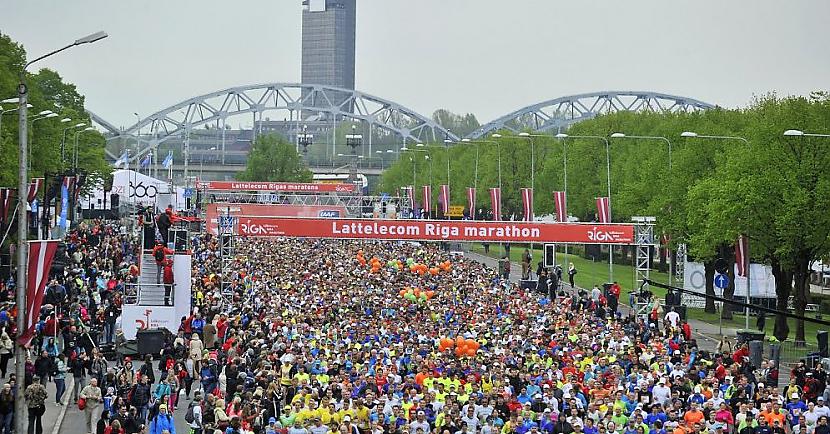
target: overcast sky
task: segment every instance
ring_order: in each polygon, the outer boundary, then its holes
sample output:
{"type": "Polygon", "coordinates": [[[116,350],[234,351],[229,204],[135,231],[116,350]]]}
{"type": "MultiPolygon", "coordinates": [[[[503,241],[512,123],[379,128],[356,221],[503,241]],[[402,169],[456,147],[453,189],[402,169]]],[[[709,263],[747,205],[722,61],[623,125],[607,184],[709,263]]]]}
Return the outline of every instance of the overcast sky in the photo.
{"type": "MultiPolygon", "coordinates": [[[[813,90],[830,88],[830,25],[830,0],[789,0],[599,1],[581,0],[357,0],[356,89],[402,104],[428,117],[437,108],[474,113],[482,123],[529,104],[561,96],[603,90],[650,90],[691,97],[728,107],[745,106],[754,95],[776,90],[780,94],[807,94],[813,90]]],[[[90,0],[0,0],[0,31],[23,43],[31,59],[96,30],[106,30],[110,38],[50,58],[39,66],[53,68],[85,94],[87,107],[115,124],[126,126],[134,123],[133,111],[146,115],[196,95],[238,85],[268,82],[297,82],[300,78],[301,0],[220,1],[216,0],[136,1],[90,0]]]]}

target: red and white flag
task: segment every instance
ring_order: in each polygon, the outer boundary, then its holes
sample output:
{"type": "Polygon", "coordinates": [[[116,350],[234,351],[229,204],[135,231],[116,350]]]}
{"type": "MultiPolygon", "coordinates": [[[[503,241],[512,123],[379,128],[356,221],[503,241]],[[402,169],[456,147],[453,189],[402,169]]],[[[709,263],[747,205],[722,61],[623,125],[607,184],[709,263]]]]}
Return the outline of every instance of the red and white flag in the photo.
{"type": "Polygon", "coordinates": [[[36,198],[42,185],[44,181],[44,178],[32,178],[31,183],[30,181],[27,200],[30,203],[36,198]]]}
{"type": "Polygon", "coordinates": [[[736,243],[735,251],[737,275],[741,277],[747,277],[747,270],[749,263],[748,238],[744,235],[740,235],[736,243]]]}
{"type": "Polygon", "coordinates": [[[497,188],[490,188],[490,192],[492,208],[493,212],[493,221],[502,221],[501,212],[501,192],[500,188],[496,187],[497,188]]]}
{"type": "Polygon", "coordinates": [[[608,197],[597,197],[596,201],[598,213],[598,223],[611,223],[611,218],[610,201],[608,197]]]}
{"type": "Polygon", "coordinates": [[[475,201],[476,197],[476,188],[467,187],[467,194],[469,214],[471,220],[475,220],[476,216],[476,205],[475,201]]]}
{"type": "Polygon", "coordinates": [[[553,196],[557,218],[557,222],[567,222],[567,211],[566,196],[564,191],[554,191],[553,196]]]}
{"type": "Polygon", "coordinates": [[[449,185],[443,183],[440,187],[439,196],[438,200],[441,205],[442,210],[442,214],[446,217],[449,212],[450,200],[449,185]]]}
{"type": "Polygon", "coordinates": [[[424,212],[428,214],[432,212],[431,205],[432,193],[431,189],[431,185],[424,185],[422,189],[423,189],[423,199],[422,203],[424,212]]]}
{"type": "Polygon", "coordinates": [[[42,241],[29,241],[27,281],[26,295],[25,328],[18,338],[18,343],[22,345],[28,345],[34,336],[35,326],[39,318],[39,314],[42,304],[52,262],[58,246],[58,240],[46,240],[42,241]]]}
{"type": "Polygon", "coordinates": [[[527,221],[529,222],[534,220],[533,203],[533,188],[522,188],[521,191],[523,206],[523,210],[524,214],[523,217],[523,221],[527,221]]]}
{"type": "Polygon", "coordinates": [[[9,212],[13,201],[14,189],[8,188],[0,188],[0,222],[5,222],[10,218],[9,212]]]}
{"type": "Polygon", "coordinates": [[[414,187],[412,185],[403,187],[402,188],[408,198],[409,204],[409,208],[413,210],[414,210],[415,206],[414,187]]]}

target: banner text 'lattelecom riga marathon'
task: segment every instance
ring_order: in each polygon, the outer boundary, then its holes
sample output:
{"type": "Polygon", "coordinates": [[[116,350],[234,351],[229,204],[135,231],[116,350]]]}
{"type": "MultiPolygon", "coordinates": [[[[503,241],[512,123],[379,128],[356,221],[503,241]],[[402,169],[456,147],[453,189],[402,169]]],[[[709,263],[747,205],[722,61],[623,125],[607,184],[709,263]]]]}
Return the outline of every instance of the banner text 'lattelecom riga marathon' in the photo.
{"type": "Polygon", "coordinates": [[[430,241],[450,241],[572,243],[633,244],[634,232],[634,225],[622,224],[553,223],[529,222],[451,221],[423,220],[388,220],[264,217],[239,217],[237,224],[236,233],[240,235],[253,236],[273,236],[313,238],[368,239],[430,241]]]}

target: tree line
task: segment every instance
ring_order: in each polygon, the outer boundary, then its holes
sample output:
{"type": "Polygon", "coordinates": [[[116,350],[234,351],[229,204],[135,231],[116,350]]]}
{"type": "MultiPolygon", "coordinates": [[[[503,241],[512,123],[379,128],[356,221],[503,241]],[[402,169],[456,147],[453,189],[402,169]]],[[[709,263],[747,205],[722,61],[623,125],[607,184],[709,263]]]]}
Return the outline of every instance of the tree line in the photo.
{"type": "MultiPolygon", "coordinates": [[[[576,136],[597,136],[609,139],[612,217],[614,222],[628,222],[632,216],[656,216],[658,234],[665,235],[672,249],[682,242],[688,245],[690,255],[707,265],[707,292],[714,294],[711,281],[716,258],[725,258],[734,265],[734,241],[741,235],[748,236],[752,261],[770,264],[775,277],[778,309],[786,311],[788,297],[794,296],[795,312],[803,315],[809,296],[810,263],[826,256],[830,250],[830,138],[783,135],[787,129],[824,133],[830,132],[830,98],[826,92],[816,92],[807,97],[782,97],[772,94],[754,99],[747,107],[730,110],[719,108],[694,113],[620,112],[600,116],[571,126],[566,132],[571,137],[559,140],[552,135],[525,137],[502,131],[502,137],[446,145],[434,144],[408,150],[381,176],[380,191],[396,193],[401,186],[430,184],[436,186],[447,182],[447,160],[450,164],[451,204],[467,205],[466,187],[478,186],[476,203],[487,207],[490,201],[487,188],[499,186],[499,161],[503,215],[521,214],[520,188],[535,186],[535,215],[554,213],[552,191],[567,190],[568,212],[583,221],[592,221],[596,212],[595,198],[607,195],[605,142],[597,138],[583,139],[576,136]],[[672,147],[662,139],[637,139],[630,136],[667,137],[672,147]],[[695,132],[698,137],[681,137],[682,132],[695,132]],[[612,133],[626,133],[627,138],[611,137],[612,133]],[[700,136],[719,136],[724,138],[704,138],[700,136]]],[[[774,335],[785,340],[790,332],[785,318],[777,317],[774,335]]],[[[797,322],[795,340],[804,341],[804,321],[797,322]]],[[[714,304],[708,303],[707,310],[714,312],[714,304]]],[[[724,295],[730,297],[731,287],[724,295]]]]}

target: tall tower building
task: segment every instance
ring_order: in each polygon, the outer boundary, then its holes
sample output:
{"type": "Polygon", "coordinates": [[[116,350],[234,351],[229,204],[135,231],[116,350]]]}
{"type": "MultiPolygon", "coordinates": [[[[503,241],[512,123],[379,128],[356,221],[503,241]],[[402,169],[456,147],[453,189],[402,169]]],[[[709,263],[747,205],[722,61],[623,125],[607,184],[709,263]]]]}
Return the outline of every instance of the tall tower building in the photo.
{"type": "Polygon", "coordinates": [[[302,25],[302,67],[301,76],[303,84],[322,84],[351,89],[355,88],[355,40],[356,18],[356,0],[303,0],[302,25]]]}

